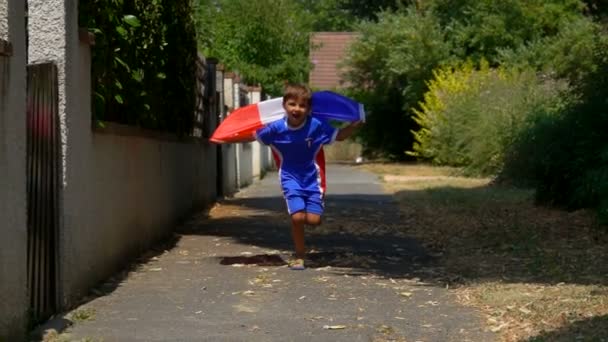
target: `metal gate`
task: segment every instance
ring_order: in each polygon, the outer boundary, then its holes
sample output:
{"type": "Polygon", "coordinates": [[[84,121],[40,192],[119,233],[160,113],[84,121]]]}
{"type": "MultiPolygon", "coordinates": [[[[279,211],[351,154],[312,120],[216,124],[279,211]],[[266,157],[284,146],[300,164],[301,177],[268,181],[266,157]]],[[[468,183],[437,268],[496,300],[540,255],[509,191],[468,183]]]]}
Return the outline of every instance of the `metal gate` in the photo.
{"type": "Polygon", "coordinates": [[[33,321],[44,320],[54,313],[57,307],[56,283],[57,267],[57,246],[59,175],[59,136],[57,67],[52,63],[27,65],[27,219],[28,235],[27,258],[28,287],[30,299],[30,308],[33,321]]]}

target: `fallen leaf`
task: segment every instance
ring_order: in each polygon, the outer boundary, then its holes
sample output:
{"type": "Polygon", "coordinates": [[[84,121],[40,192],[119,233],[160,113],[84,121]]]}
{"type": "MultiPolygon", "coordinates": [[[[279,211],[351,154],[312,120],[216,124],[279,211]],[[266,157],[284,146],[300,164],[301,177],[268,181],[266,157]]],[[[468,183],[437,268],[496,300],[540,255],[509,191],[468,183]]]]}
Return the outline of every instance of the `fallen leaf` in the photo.
{"type": "Polygon", "coordinates": [[[504,323],[496,327],[491,328],[490,330],[493,332],[498,332],[507,326],[508,326],[508,323],[504,323]]]}
{"type": "Polygon", "coordinates": [[[324,324],[323,329],[330,330],[335,330],[344,329],[347,327],[344,325],[325,325],[324,324]]]}
{"type": "Polygon", "coordinates": [[[394,333],[394,329],[392,327],[382,324],[377,329],[378,332],[385,334],[392,334],[394,333]]]}

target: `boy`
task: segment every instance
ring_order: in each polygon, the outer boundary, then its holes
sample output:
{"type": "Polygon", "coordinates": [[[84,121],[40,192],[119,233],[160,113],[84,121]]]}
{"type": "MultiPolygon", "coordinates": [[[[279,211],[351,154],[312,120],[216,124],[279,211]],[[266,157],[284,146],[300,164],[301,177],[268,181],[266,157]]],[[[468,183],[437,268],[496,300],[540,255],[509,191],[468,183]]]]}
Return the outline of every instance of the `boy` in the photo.
{"type": "Polygon", "coordinates": [[[336,140],[341,141],[349,137],[362,123],[361,121],[354,122],[341,129],[335,128],[309,115],[311,110],[312,93],[307,86],[296,84],[286,85],[283,98],[283,104],[286,114],[284,119],[275,121],[257,131],[255,135],[257,140],[262,144],[269,145],[278,157],[279,176],[283,193],[292,224],[292,237],[295,248],[295,260],[290,261],[290,268],[294,270],[303,270],[305,253],[304,234],[304,224],[315,226],[320,225],[324,207],[324,194],[321,185],[321,178],[319,166],[315,162],[318,153],[323,145],[329,144],[336,140]]]}

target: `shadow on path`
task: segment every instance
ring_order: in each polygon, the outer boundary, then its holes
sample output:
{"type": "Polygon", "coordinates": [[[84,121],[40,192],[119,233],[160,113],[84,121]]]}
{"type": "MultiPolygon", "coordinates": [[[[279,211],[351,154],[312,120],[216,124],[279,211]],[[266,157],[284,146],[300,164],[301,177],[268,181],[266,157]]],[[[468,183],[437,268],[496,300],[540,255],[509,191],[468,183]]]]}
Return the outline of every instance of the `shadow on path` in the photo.
{"type": "MultiPolygon", "coordinates": [[[[326,198],[326,208],[323,225],[316,227],[308,227],[306,231],[306,241],[308,252],[307,268],[321,268],[325,267],[340,268],[339,272],[351,274],[373,274],[392,278],[419,277],[433,273],[434,259],[413,239],[399,233],[395,226],[401,223],[397,208],[390,195],[350,194],[346,195],[331,195],[326,198]]],[[[212,218],[192,220],[181,227],[178,232],[187,235],[197,235],[221,237],[228,237],[241,244],[247,244],[284,253],[292,251],[289,221],[282,198],[277,196],[264,196],[262,197],[234,198],[219,203],[225,212],[212,218]]],[[[256,264],[260,266],[284,265],[284,258],[270,254],[258,254],[247,256],[238,256],[224,255],[218,258],[222,264],[256,264]]]]}

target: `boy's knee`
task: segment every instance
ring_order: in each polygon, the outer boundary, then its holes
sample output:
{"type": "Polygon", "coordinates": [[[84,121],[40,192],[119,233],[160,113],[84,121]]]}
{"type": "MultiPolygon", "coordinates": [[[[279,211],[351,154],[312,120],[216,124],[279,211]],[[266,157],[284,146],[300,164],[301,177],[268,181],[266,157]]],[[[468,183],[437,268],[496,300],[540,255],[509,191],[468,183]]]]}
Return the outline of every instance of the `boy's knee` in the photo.
{"type": "Polygon", "coordinates": [[[321,224],[321,217],[320,215],[312,214],[307,214],[306,217],[306,222],[308,225],[317,226],[321,224]]]}
{"type": "Polygon", "coordinates": [[[301,224],[305,224],[307,220],[306,218],[306,214],[303,212],[298,212],[291,215],[292,221],[295,223],[301,224]]]}

